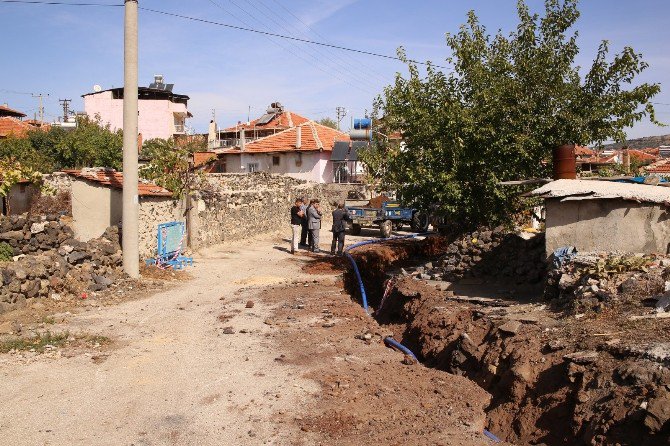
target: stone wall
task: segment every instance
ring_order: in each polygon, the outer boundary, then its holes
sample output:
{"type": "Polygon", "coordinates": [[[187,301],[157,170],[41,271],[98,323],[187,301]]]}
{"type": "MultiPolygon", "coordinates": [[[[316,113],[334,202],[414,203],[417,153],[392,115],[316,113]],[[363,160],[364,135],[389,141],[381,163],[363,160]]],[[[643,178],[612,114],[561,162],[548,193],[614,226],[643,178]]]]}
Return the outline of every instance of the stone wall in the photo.
{"type": "Polygon", "coordinates": [[[57,249],[66,240],[73,237],[73,231],[67,223],[65,218],[61,218],[57,215],[35,216],[29,217],[25,214],[21,215],[15,215],[0,218],[0,242],[4,242],[9,244],[13,248],[15,257],[21,254],[34,254],[57,249]]]}
{"type": "Polygon", "coordinates": [[[139,209],[139,250],[141,258],[146,258],[155,257],[157,249],[157,232],[158,224],[176,221],[185,222],[185,208],[183,200],[177,200],[167,199],[163,197],[141,197],[139,209]]]}
{"type": "Polygon", "coordinates": [[[195,230],[192,246],[196,248],[231,241],[240,240],[261,233],[273,232],[284,229],[289,230],[289,211],[297,197],[317,198],[321,200],[324,217],[323,229],[328,229],[330,224],[330,215],[334,203],[345,200],[348,188],[341,185],[321,184],[311,183],[285,176],[275,175],[260,172],[252,174],[213,174],[208,176],[208,182],[193,199],[193,223],[195,230]]]}
{"type": "Polygon", "coordinates": [[[476,278],[491,282],[510,282],[520,284],[540,284],[545,276],[546,266],[544,255],[544,234],[513,233],[507,232],[502,226],[491,230],[484,228],[474,232],[463,235],[446,247],[446,254],[439,259],[413,269],[405,270],[410,274],[426,279],[443,280],[451,282],[457,282],[465,278],[476,278]]]}
{"type": "Polygon", "coordinates": [[[49,174],[43,174],[43,180],[45,185],[57,193],[62,192],[71,192],[72,179],[69,175],[63,172],[56,172],[49,174]]]}

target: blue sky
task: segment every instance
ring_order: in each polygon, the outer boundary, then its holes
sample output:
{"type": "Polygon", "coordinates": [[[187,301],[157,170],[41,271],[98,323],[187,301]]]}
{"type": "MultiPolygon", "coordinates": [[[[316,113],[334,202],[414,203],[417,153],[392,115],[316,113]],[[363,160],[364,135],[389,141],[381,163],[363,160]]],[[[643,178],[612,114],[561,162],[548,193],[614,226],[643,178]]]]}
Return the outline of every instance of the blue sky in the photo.
{"type": "MultiPolygon", "coordinates": [[[[220,126],[246,119],[249,105],[253,117],[261,114],[270,102],[278,100],[290,109],[314,119],[335,116],[335,107],[342,106],[350,110],[345,122],[371,108],[372,99],[405,68],[398,62],[286,41],[140,11],[140,85],[149,85],[154,74],[163,74],[167,82],[175,84],[175,92],[190,95],[189,108],[195,116],[190,122],[196,131],[205,132],[214,108],[220,126]]],[[[467,11],[473,8],[492,33],[498,29],[509,30],[516,21],[516,0],[191,0],[140,0],[140,6],[321,41],[394,56],[396,48],[402,44],[411,58],[442,64],[449,53],[444,41],[444,33],[456,31],[465,20],[467,11]]],[[[74,110],[83,110],[81,95],[91,91],[94,83],[106,88],[123,85],[123,8],[107,8],[0,4],[0,27],[3,31],[3,68],[0,72],[0,101],[31,115],[37,110],[37,100],[25,93],[49,93],[45,103],[47,116],[52,119],[60,113],[59,98],[72,98],[74,110]]],[[[658,105],[659,119],[670,123],[670,65],[665,28],[670,12],[670,0],[581,0],[582,17],[578,23],[580,52],[578,64],[589,66],[601,39],[608,39],[614,52],[628,44],[643,54],[650,67],[638,79],[662,84],[662,93],[653,101],[668,105],[658,105]]],[[[660,128],[644,121],[629,131],[629,137],[670,133],[670,129],[660,128]]],[[[543,1],[529,0],[528,4],[535,10],[542,9],[543,1]]],[[[112,0],[90,0],[102,3],[116,3],[112,0]]]]}

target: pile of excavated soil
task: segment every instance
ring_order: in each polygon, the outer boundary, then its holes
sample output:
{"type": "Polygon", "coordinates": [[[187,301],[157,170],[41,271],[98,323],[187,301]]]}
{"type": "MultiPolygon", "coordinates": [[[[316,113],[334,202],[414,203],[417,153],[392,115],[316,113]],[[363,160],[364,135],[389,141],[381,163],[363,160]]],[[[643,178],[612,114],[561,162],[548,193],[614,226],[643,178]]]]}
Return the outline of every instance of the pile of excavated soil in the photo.
{"type": "Polygon", "coordinates": [[[384,205],[383,204],[391,200],[388,196],[384,195],[380,195],[371,199],[364,207],[373,208],[380,208],[384,205]]]}
{"type": "MultiPolygon", "coordinates": [[[[414,351],[427,366],[469,378],[491,394],[492,400],[487,409],[488,416],[487,427],[498,436],[516,444],[660,445],[670,443],[670,324],[664,319],[630,320],[627,314],[610,311],[576,317],[553,312],[537,299],[536,303],[522,304],[512,299],[502,300],[455,296],[449,291],[439,291],[424,282],[409,278],[399,280],[376,316],[383,328],[393,331],[398,339],[414,351]]],[[[370,247],[358,257],[368,266],[361,268],[368,294],[381,293],[387,269],[413,260],[422,251],[390,245],[370,247]]]]}
{"type": "Polygon", "coordinates": [[[418,364],[406,365],[402,354],[385,347],[381,338],[389,333],[368,316],[342,289],[343,283],[326,284],[315,281],[283,287],[271,287],[259,297],[262,302],[280,306],[266,322],[276,330],[281,353],[275,361],[306,371],[305,376],[316,381],[320,387],[316,402],[305,409],[310,415],[294,418],[286,414],[277,414],[278,423],[297,422],[301,430],[301,435],[290,443],[295,445],[312,444],[358,446],[362,444],[397,445],[483,445],[489,442],[483,434],[485,418],[483,409],[490,403],[488,394],[469,380],[418,364]]]}

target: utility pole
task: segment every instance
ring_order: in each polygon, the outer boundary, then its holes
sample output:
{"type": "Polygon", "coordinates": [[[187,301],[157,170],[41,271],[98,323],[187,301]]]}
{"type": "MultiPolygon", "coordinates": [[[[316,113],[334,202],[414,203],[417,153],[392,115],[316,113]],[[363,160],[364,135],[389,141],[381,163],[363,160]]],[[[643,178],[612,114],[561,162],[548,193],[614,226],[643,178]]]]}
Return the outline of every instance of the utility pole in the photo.
{"type": "Polygon", "coordinates": [[[123,111],[123,185],[122,208],[122,237],[123,267],[125,272],[132,278],[139,278],[139,210],[138,187],[138,0],[125,0],[124,35],[124,88],[123,111]]]}
{"type": "Polygon", "coordinates": [[[33,99],[34,98],[39,98],[39,104],[38,111],[41,123],[42,122],[44,122],[44,113],[43,98],[44,96],[49,97],[49,94],[46,94],[40,93],[38,94],[32,94],[33,99]]]}
{"type": "Polygon", "coordinates": [[[69,111],[69,105],[72,100],[70,99],[59,99],[59,101],[62,105],[63,109],[63,122],[67,122],[68,121],[69,111]]]}
{"type": "Polygon", "coordinates": [[[342,119],[346,116],[347,112],[345,108],[344,107],[338,106],[337,108],[336,106],[337,124],[337,130],[340,130],[340,123],[342,119]]]}

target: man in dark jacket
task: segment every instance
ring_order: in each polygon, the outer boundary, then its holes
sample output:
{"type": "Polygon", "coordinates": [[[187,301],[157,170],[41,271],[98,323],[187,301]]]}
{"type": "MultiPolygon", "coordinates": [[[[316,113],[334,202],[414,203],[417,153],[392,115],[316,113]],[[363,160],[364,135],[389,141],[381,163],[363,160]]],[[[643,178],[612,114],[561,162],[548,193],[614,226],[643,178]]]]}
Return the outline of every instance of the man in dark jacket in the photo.
{"type": "Polygon", "coordinates": [[[302,203],[301,199],[296,199],[294,205],[290,211],[290,215],[292,231],[291,254],[295,254],[295,252],[298,248],[299,239],[304,213],[301,208],[302,203]]]}
{"type": "Polygon", "coordinates": [[[346,222],[351,222],[352,220],[348,212],[344,207],[344,204],[338,202],[337,209],[332,212],[333,220],[333,224],[332,228],[333,238],[331,246],[331,254],[335,254],[336,244],[337,246],[337,255],[342,255],[345,240],[346,222]]]}
{"type": "Polygon", "coordinates": [[[310,200],[304,197],[301,200],[301,211],[303,212],[302,221],[302,225],[299,246],[302,248],[311,248],[312,242],[310,233],[308,227],[308,221],[307,210],[310,200]]]}

